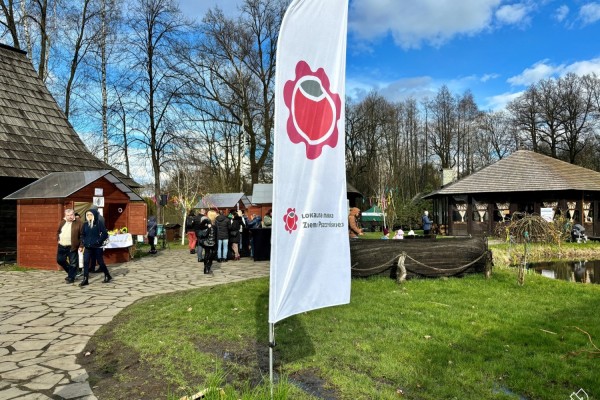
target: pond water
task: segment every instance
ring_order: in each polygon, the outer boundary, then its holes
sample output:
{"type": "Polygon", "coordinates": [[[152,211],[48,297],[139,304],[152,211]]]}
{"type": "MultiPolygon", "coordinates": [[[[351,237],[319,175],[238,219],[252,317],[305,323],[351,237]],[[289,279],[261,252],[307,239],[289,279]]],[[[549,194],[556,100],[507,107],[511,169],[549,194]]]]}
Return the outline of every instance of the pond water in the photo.
{"type": "Polygon", "coordinates": [[[570,260],[568,261],[529,263],[526,268],[548,278],[559,279],[574,282],[600,284],[600,260],[570,260]]]}

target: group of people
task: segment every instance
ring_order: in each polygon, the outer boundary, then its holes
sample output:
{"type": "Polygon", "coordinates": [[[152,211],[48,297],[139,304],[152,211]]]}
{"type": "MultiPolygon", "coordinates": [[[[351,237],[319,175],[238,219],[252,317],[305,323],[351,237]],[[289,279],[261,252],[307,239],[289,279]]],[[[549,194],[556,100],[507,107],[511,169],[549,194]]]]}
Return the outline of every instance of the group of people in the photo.
{"type": "MultiPolygon", "coordinates": [[[[364,234],[363,230],[360,226],[360,215],[361,213],[359,208],[354,207],[349,209],[348,224],[349,239],[354,239],[358,238],[364,234]]],[[[424,235],[428,236],[431,232],[433,221],[429,217],[428,211],[425,211],[421,217],[424,235]]],[[[392,239],[404,239],[405,232],[400,227],[396,232],[392,239]]],[[[384,226],[381,239],[390,239],[390,233],[388,228],[384,226]]],[[[415,236],[414,232],[411,228],[407,235],[408,236],[415,236]]]]}
{"type": "MultiPolygon", "coordinates": [[[[191,212],[186,223],[186,230],[191,254],[197,254],[198,262],[204,262],[204,273],[210,275],[213,261],[222,262],[227,262],[230,258],[235,261],[240,260],[242,250],[248,249],[252,258],[254,254],[254,244],[251,237],[248,244],[243,240],[245,233],[254,228],[270,228],[272,223],[271,210],[267,212],[263,220],[259,214],[252,214],[249,219],[241,209],[226,213],[219,211],[201,209],[197,214],[191,212]]],[[[83,278],[79,285],[81,287],[89,285],[89,272],[96,272],[95,267],[98,263],[99,271],[104,273],[103,283],[109,283],[112,278],[104,261],[103,248],[108,237],[108,232],[103,219],[96,208],[86,211],[84,222],[74,210],[69,208],[64,211],[64,218],[60,221],[57,231],[57,262],[67,274],[66,283],[73,284],[78,275],[79,259],[83,258],[83,278]]],[[[156,217],[150,216],[147,222],[147,236],[151,254],[157,254],[155,239],[157,235],[158,227],[156,217]]]]}
{"type": "Polygon", "coordinates": [[[95,272],[96,263],[99,267],[99,271],[104,273],[103,283],[111,282],[112,278],[103,259],[103,247],[105,242],[108,238],[108,232],[105,226],[104,221],[97,209],[91,209],[86,211],[84,221],[81,220],[74,210],[69,208],[64,211],[64,217],[60,222],[57,231],[57,240],[58,244],[57,255],[57,262],[64,270],[68,274],[64,281],[68,284],[73,284],[77,275],[80,257],[83,257],[83,278],[79,285],[81,287],[89,285],[89,272],[95,272]]]}
{"type": "Polygon", "coordinates": [[[190,254],[196,254],[199,262],[204,262],[204,274],[210,274],[214,259],[221,264],[231,259],[237,262],[249,249],[251,258],[255,253],[252,239],[251,237],[248,244],[245,239],[248,235],[244,234],[254,228],[270,228],[272,223],[271,210],[268,211],[263,220],[259,214],[252,214],[249,219],[243,210],[220,211],[200,209],[199,213],[190,212],[186,222],[186,233],[190,254]]]}

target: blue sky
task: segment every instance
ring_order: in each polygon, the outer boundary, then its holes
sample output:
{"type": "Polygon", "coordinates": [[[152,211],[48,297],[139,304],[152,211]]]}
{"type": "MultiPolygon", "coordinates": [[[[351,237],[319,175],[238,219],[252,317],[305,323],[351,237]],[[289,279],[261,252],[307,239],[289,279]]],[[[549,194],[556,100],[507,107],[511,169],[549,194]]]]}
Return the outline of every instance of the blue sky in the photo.
{"type": "MultiPolygon", "coordinates": [[[[536,0],[509,1],[499,0],[350,0],[348,35],[346,94],[358,100],[373,89],[393,101],[412,97],[419,100],[433,97],[442,85],[446,84],[453,94],[461,94],[469,88],[472,92],[481,110],[498,110],[531,84],[545,78],[561,76],[569,72],[580,74],[593,73],[600,74],[600,2],[574,0],[570,1],[536,0]]],[[[241,0],[178,0],[185,15],[201,19],[206,10],[218,4],[228,15],[236,15],[241,0]]]]}

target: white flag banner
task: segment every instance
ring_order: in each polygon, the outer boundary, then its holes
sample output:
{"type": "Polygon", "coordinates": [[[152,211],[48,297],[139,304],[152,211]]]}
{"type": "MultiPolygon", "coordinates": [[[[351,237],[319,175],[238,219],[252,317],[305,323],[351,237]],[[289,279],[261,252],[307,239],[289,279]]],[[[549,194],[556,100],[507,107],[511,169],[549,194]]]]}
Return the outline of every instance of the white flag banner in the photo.
{"type": "Polygon", "coordinates": [[[348,216],[345,165],[345,127],[344,114],[346,45],[348,0],[294,0],[286,12],[280,30],[277,51],[274,146],[274,179],[269,311],[269,323],[274,323],[289,316],[314,309],[350,303],[350,255],[347,225],[348,216]]]}

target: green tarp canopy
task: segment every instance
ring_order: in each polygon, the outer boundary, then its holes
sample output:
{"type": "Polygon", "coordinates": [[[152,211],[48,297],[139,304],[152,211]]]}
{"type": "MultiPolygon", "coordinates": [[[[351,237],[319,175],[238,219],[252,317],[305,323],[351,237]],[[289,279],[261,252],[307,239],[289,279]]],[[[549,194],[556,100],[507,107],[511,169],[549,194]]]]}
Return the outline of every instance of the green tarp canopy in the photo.
{"type": "Polygon", "coordinates": [[[361,221],[366,222],[376,221],[377,222],[383,222],[383,214],[381,209],[377,206],[373,206],[373,207],[361,213],[361,221]]]}

